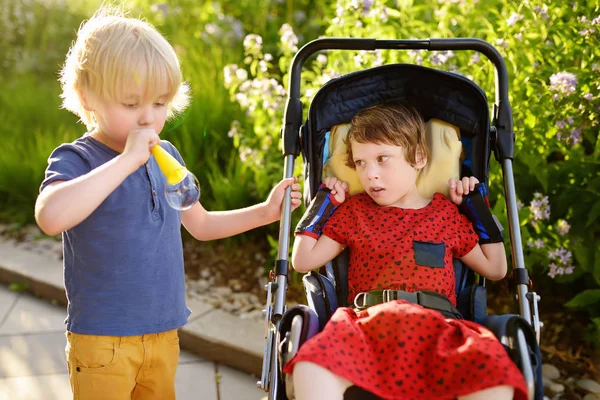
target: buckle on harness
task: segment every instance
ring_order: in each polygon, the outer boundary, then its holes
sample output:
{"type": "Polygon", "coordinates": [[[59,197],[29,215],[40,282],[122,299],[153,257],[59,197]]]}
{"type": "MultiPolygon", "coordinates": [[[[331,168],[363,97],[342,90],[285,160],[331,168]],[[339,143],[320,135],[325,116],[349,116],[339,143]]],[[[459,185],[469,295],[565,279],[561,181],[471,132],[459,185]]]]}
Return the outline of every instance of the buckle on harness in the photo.
{"type": "Polygon", "coordinates": [[[366,307],[366,298],[367,292],[361,292],[357,294],[354,299],[354,306],[358,309],[362,309],[366,307]],[[361,298],[361,294],[362,296],[362,306],[359,301],[361,298]]]}
{"type": "Polygon", "coordinates": [[[397,293],[396,292],[395,290],[391,290],[385,289],[382,294],[383,300],[383,302],[388,302],[396,299],[396,296],[393,295],[397,293]]]}

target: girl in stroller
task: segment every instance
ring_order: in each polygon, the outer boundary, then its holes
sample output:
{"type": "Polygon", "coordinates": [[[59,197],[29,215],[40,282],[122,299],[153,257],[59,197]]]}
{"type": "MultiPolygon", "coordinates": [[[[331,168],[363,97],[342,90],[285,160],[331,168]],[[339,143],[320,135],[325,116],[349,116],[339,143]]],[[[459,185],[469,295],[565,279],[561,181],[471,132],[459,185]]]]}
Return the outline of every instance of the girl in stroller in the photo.
{"type": "Polygon", "coordinates": [[[425,143],[424,124],[418,112],[411,107],[402,105],[379,105],[361,111],[353,118],[348,137],[348,165],[356,170],[364,192],[346,199],[347,183],[327,178],[297,227],[292,259],[293,267],[305,273],[329,262],[347,246],[351,252],[348,274],[349,300],[355,308],[338,308],[322,332],[304,343],[295,357],[285,365],[284,371],[293,375],[296,399],[342,399],[344,392],[353,384],[385,399],[453,399],[458,398],[527,399],[523,376],[492,332],[473,322],[462,320],[455,306],[453,259],[458,258],[481,276],[494,280],[502,279],[508,269],[500,230],[494,223],[484,198],[485,191],[474,177],[449,182],[451,202],[438,192],[430,199],[423,198],[416,189],[417,175],[427,162],[428,149],[425,143]],[[435,299],[427,304],[445,304],[441,308],[417,304],[409,299],[435,299]],[[462,214],[452,202],[465,208],[472,221],[462,214]]]}

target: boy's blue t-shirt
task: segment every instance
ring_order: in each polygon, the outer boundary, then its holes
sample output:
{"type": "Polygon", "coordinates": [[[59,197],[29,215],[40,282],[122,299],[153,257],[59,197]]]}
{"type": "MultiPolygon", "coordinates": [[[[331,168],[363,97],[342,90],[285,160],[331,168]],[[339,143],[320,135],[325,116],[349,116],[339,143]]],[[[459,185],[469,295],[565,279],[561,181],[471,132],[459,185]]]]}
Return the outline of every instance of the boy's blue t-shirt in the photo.
{"type": "MultiPolygon", "coordinates": [[[[149,161],[125,179],[101,204],[91,215],[75,227],[63,232],[64,278],[68,302],[67,330],[76,333],[86,334],[124,336],[156,333],[178,328],[186,323],[191,311],[186,307],[183,256],[181,233],[181,212],[173,209],[166,203],[164,192],[165,179],[154,158],[150,157],[149,161]]],[[[49,158],[49,163],[40,191],[53,181],[75,179],[106,163],[120,154],[87,134],[70,144],[64,144],[55,149],[49,158]]],[[[163,140],[160,145],[183,164],[181,157],[172,144],[163,140]]]]}

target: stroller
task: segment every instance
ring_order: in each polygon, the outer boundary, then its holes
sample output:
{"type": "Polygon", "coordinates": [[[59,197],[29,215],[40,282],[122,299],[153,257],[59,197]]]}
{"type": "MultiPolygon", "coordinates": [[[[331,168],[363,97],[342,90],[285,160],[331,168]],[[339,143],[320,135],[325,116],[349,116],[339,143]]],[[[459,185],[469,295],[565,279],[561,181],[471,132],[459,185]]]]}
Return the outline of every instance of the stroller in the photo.
{"type": "MultiPolygon", "coordinates": [[[[440,120],[458,128],[465,156],[461,163],[461,176],[474,176],[487,185],[491,152],[502,165],[509,225],[514,281],[520,313],[496,316],[486,316],[485,278],[478,280],[473,272],[458,260],[454,262],[456,283],[457,307],[464,317],[484,325],[494,333],[523,374],[527,384],[529,399],[542,399],[541,358],[539,347],[540,327],[538,308],[539,295],[530,291],[531,282],[524,264],[512,167],[515,137],[513,132],[512,113],[508,98],[508,78],[505,64],[497,50],[487,42],[474,39],[385,40],[341,38],[317,39],[304,46],[296,55],[291,66],[289,92],[282,131],[285,177],[293,176],[295,158],[302,152],[304,162],[305,200],[309,201],[316,195],[328,157],[330,134],[337,126],[348,123],[357,112],[367,107],[386,102],[406,102],[417,109],[425,121],[440,120]],[[308,57],[321,50],[373,50],[377,49],[412,50],[473,50],[482,53],[494,64],[496,72],[496,95],[491,125],[486,95],[474,82],[458,75],[416,65],[391,64],[352,73],[333,79],[322,87],[312,101],[307,120],[302,124],[302,104],[300,100],[300,76],[303,65],[308,57]]],[[[262,375],[257,385],[269,393],[269,400],[294,398],[290,377],[282,374],[283,365],[293,357],[303,343],[322,329],[338,306],[347,306],[348,253],[347,249],[325,266],[304,276],[303,280],[308,304],[286,309],[286,293],[288,281],[291,214],[291,199],[286,196],[281,219],[278,256],[270,281],[265,287],[267,298],[265,313],[265,339],[262,375]]],[[[344,399],[374,399],[378,397],[357,387],[352,387],[345,392],[344,399]]]]}

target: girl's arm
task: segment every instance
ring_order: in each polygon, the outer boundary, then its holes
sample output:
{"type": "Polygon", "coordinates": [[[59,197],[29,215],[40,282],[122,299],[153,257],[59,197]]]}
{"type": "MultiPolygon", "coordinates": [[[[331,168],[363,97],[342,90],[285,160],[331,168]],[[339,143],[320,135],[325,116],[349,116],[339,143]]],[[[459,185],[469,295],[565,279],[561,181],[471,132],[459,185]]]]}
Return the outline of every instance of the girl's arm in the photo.
{"type": "Polygon", "coordinates": [[[474,228],[481,240],[484,240],[485,244],[476,244],[472,250],[460,259],[462,261],[477,273],[486,278],[492,280],[500,280],[507,274],[507,261],[501,231],[496,227],[491,213],[489,210],[487,198],[484,198],[481,189],[478,185],[478,180],[474,177],[465,177],[457,182],[452,179],[449,180],[449,193],[452,201],[459,206],[463,203],[463,196],[467,197],[481,193],[479,205],[479,208],[475,210],[475,215],[471,212],[467,212],[467,216],[476,221],[474,228]],[[486,224],[482,222],[481,218],[486,218],[486,224]]]}
{"type": "Polygon", "coordinates": [[[491,280],[499,280],[505,277],[507,270],[507,259],[503,243],[499,242],[480,245],[476,244],[474,248],[464,256],[459,259],[480,275],[491,280]]]}
{"type": "Polygon", "coordinates": [[[321,235],[318,240],[312,237],[304,235],[299,235],[295,238],[292,256],[292,264],[294,269],[299,272],[308,272],[324,265],[335,258],[344,248],[341,244],[328,237],[325,235],[321,235]]]}
{"type": "Polygon", "coordinates": [[[293,268],[299,272],[308,272],[314,269],[321,267],[334,258],[343,250],[344,246],[327,236],[321,234],[321,230],[324,224],[339,205],[343,203],[347,196],[348,184],[333,177],[329,177],[324,180],[323,184],[324,188],[320,188],[317,194],[309,206],[305,214],[300,221],[296,229],[296,235],[292,255],[292,262],[293,268]]]}

